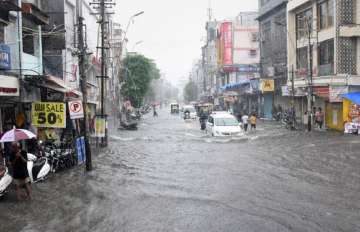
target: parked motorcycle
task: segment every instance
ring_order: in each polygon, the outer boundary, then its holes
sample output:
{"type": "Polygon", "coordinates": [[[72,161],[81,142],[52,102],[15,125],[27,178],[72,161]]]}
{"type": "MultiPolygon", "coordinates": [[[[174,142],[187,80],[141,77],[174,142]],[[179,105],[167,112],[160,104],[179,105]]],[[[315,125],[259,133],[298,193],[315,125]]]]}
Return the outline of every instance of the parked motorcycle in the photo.
{"type": "Polygon", "coordinates": [[[3,170],[0,170],[0,197],[3,197],[6,193],[9,187],[12,182],[13,179],[9,173],[9,172],[6,166],[3,170]]]}
{"type": "Polygon", "coordinates": [[[33,183],[44,180],[46,178],[49,173],[51,169],[51,167],[46,157],[41,157],[39,158],[32,154],[31,153],[27,153],[27,167],[30,179],[32,183],[33,183]]]}

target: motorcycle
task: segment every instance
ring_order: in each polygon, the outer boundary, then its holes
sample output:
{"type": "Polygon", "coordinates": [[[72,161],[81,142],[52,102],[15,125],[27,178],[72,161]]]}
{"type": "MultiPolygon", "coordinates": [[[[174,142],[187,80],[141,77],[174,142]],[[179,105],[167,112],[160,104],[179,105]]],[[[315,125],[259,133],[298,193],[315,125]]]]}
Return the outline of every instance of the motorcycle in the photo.
{"type": "Polygon", "coordinates": [[[9,173],[7,168],[5,168],[1,171],[0,172],[0,197],[4,196],[7,192],[7,190],[11,183],[13,179],[9,173]]]}
{"type": "Polygon", "coordinates": [[[41,181],[45,179],[49,173],[51,169],[51,167],[46,157],[43,157],[39,158],[34,155],[30,153],[27,153],[27,167],[29,176],[32,183],[37,183],[35,182],[41,181]]]}

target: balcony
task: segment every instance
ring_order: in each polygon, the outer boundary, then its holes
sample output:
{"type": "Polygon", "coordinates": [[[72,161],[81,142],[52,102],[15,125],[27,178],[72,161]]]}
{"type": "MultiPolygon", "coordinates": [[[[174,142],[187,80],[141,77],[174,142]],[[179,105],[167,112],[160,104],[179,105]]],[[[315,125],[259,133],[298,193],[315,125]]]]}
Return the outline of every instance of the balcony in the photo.
{"type": "Polygon", "coordinates": [[[18,6],[17,1],[18,0],[0,0],[0,10],[3,11],[21,11],[21,8],[18,6]]]}
{"type": "Polygon", "coordinates": [[[22,3],[22,11],[25,17],[26,17],[35,22],[36,24],[41,25],[48,25],[49,23],[49,16],[38,8],[33,4],[29,3],[22,3]]]}
{"type": "Polygon", "coordinates": [[[326,76],[333,75],[334,73],[334,64],[325,64],[323,65],[319,65],[319,71],[318,75],[321,76],[326,76]]]}

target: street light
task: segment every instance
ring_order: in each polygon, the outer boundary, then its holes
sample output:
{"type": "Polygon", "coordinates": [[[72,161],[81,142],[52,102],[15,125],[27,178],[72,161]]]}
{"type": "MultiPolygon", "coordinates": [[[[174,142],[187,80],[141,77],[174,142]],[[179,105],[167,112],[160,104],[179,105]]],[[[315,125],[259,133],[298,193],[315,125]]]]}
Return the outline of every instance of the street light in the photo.
{"type": "Polygon", "coordinates": [[[139,16],[145,13],[143,12],[145,11],[141,11],[135,14],[130,17],[127,25],[126,30],[124,34],[124,37],[122,41],[123,42],[125,41],[128,30],[130,26],[130,24],[133,20],[134,18],[139,16]]]}
{"type": "Polygon", "coordinates": [[[144,42],[141,40],[137,42],[133,45],[132,51],[135,51],[135,47],[140,44],[144,42]]]}

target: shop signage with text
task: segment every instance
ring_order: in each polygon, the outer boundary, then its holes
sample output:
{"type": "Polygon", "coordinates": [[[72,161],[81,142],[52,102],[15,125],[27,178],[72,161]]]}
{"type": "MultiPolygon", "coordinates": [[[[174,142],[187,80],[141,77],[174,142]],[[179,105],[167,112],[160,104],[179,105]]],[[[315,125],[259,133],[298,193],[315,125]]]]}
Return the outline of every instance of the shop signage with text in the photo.
{"type": "Polygon", "coordinates": [[[50,128],[65,128],[66,126],[66,107],[65,103],[53,102],[35,102],[33,103],[32,104],[32,122],[33,126],[39,127],[50,128]]]}
{"type": "Polygon", "coordinates": [[[274,80],[272,79],[264,79],[262,80],[261,81],[261,91],[264,92],[274,92],[274,80]]]}

